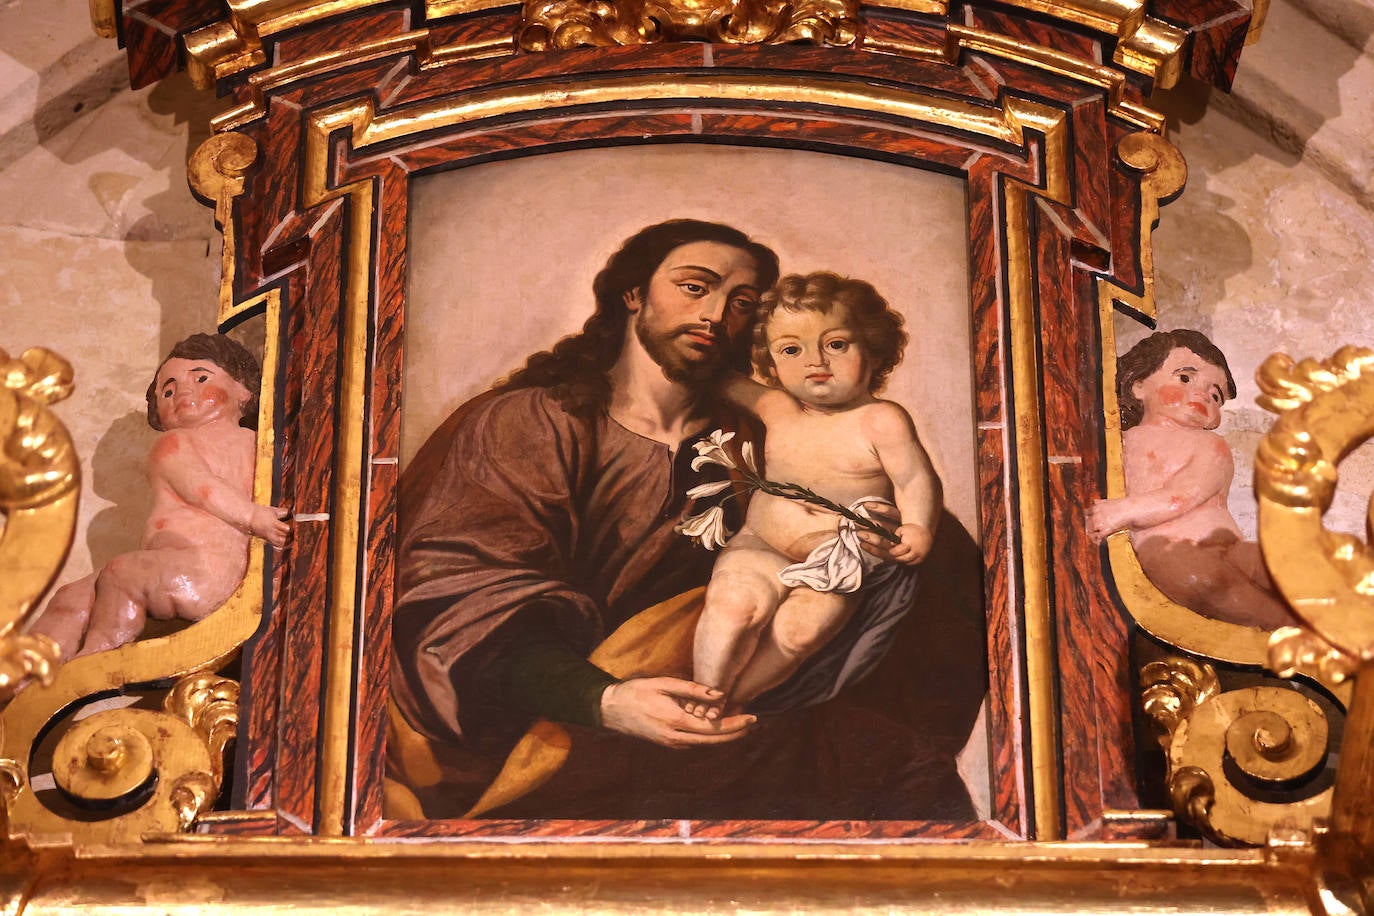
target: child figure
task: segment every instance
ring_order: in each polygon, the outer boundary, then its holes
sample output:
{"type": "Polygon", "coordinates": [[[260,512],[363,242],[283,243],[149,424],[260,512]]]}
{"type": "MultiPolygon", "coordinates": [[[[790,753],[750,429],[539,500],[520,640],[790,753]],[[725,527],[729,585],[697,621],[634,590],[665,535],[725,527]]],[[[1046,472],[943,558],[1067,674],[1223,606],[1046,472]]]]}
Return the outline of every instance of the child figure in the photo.
{"type": "MultiPolygon", "coordinates": [[[[917,564],[929,552],[942,503],[941,486],[907,412],[895,403],[875,397],[900,359],[906,340],[901,318],[867,282],[821,273],[785,276],[761,301],[752,353],[756,372],[768,385],[735,375],[722,386],[725,397],[758,417],[766,427],[765,458],[769,478],[801,485],[860,514],[890,518],[892,501],[902,520],[890,558],[905,564],[917,564]]],[[[723,692],[730,707],[739,707],[785,680],[838,633],[855,610],[863,573],[881,561],[859,547],[878,538],[832,512],[807,503],[756,492],[751,498],[743,528],[728,541],[714,567],[694,641],[694,680],[723,692]]],[[[689,704],[686,711],[708,718],[719,718],[724,706],[689,704]]]]}
{"type": "Polygon", "coordinates": [[[1183,329],[1151,334],[1119,359],[1117,388],[1122,422],[1126,497],[1098,500],[1088,514],[1089,535],[1097,541],[1118,530],[1129,529],[1137,556],[1146,575],[1168,598],[1215,619],[1267,629],[1297,623],[1274,592],[1256,543],[1244,540],[1226,502],[1235,469],[1229,447],[1217,432],[1223,402],[1236,396],[1235,384],[1223,353],[1201,332],[1183,329]]]}
{"type": "Polygon", "coordinates": [[[148,474],[154,500],[139,550],[114,557],[101,571],[58,589],[32,630],[55,639],[64,658],[112,649],[140,636],[147,618],[199,620],[221,606],[236,589],[246,572],[249,535],[261,537],[278,548],[285,545],[290,530],[281,509],[251,502],[256,445],[256,432],[239,424],[256,421],[260,370],[254,357],[235,341],[222,335],[194,334],[175,345],[146,391],[148,423],[161,433],[150,451],[148,474]]]}

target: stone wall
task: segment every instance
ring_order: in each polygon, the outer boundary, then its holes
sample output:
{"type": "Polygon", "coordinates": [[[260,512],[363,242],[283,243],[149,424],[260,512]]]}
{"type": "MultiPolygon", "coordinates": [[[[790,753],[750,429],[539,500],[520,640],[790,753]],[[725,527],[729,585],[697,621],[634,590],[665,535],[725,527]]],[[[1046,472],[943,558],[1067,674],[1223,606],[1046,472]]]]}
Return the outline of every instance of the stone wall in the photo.
{"type": "MultiPolygon", "coordinates": [[[[65,355],[77,366],[77,394],[59,407],[83,455],[83,521],[63,580],[76,577],[136,544],[146,508],[141,467],[153,435],[143,420],[143,392],[161,356],[176,339],[213,325],[219,241],[209,210],[191,198],[184,165],[221,103],[178,76],[148,90],[129,92],[123,58],[115,43],[92,35],[85,0],[8,0],[0,6],[0,347],[12,352],[43,344],[65,355]]],[[[1374,280],[1369,271],[1374,235],[1370,115],[1374,105],[1374,70],[1368,50],[1374,30],[1374,0],[1274,0],[1262,40],[1245,52],[1232,96],[1186,84],[1157,101],[1170,115],[1171,137],[1188,159],[1191,177],[1181,198],[1164,210],[1156,238],[1160,324],[1164,327],[1195,327],[1211,335],[1228,354],[1242,390],[1222,423],[1239,465],[1232,509],[1252,533],[1255,508],[1249,482],[1251,455],[1270,418],[1254,406],[1256,365],[1273,350],[1323,358],[1344,342],[1374,346],[1374,280]]],[[[1328,518],[1331,526],[1363,533],[1367,494],[1374,485],[1374,461],[1362,450],[1341,467],[1348,488],[1328,518]]],[[[1146,332],[1122,321],[1125,345],[1146,332]]]]}

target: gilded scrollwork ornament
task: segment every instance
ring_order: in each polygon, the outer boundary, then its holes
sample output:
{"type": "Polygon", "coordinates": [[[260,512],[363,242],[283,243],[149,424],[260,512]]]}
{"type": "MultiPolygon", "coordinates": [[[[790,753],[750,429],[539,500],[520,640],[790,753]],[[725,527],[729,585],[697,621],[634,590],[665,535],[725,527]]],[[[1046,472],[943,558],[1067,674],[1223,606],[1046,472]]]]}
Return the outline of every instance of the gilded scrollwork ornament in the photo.
{"type": "Polygon", "coordinates": [[[165,697],[162,711],[131,708],[106,710],[80,720],[62,736],[53,754],[53,779],[66,795],[81,805],[118,810],[121,805],[133,808],[92,826],[95,832],[106,826],[111,837],[138,836],[152,832],[175,832],[190,829],[198,815],[214,803],[223,783],[224,752],[238,725],[238,683],[206,672],[198,672],[179,681],[165,697]]]}
{"type": "Polygon", "coordinates": [[[848,47],[856,42],[860,28],[857,3],[852,0],[801,0],[795,3],[782,0],[593,0],[526,0],[518,42],[525,51],[563,50],[581,47],[604,47],[650,44],[668,41],[696,40],[730,44],[795,43],[848,47]]]}
{"type": "Polygon", "coordinates": [[[1325,764],[1328,754],[1329,724],[1320,706],[1296,690],[1273,686],[1257,686],[1221,692],[1216,672],[1205,663],[1175,657],[1146,665],[1140,673],[1146,712],[1157,730],[1167,758],[1166,786],[1176,814],[1217,842],[1228,845],[1264,843],[1275,828],[1306,830],[1330,811],[1332,792],[1330,788],[1288,801],[1261,800],[1271,790],[1289,788],[1313,777],[1325,764]]]}
{"type": "Polygon", "coordinates": [[[0,703],[31,676],[47,683],[57,660],[56,647],[48,638],[23,635],[21,630],[34,605],[52,581],[65,558],[75,530],[80,465],[70,435],[49,406],[69,396],[73,386],[73,369],[66,360],[46,348],[34,347],[13,358],[0,349],[0,497],[0,513],[5,517],[0,533],[0,675],[0,703]]]}
{"type": "Polygon", "coordinates": [[[1255,465],[1261,541],[1272,577],[1306,627],[1334,650],[1362,663],[1374,660],[1374,553],[1368,541],[1324,528],[1321,517],[1331,503],[1338,480],[1337,465],[1344,456],[1374,435],[1374,350],[1346,346],[1324,361],[1308,359],[1297,362],[1282,353],[1269,357],[1259,370],[1260,404],[1280,416],[1260,445],[1255,465]]]}

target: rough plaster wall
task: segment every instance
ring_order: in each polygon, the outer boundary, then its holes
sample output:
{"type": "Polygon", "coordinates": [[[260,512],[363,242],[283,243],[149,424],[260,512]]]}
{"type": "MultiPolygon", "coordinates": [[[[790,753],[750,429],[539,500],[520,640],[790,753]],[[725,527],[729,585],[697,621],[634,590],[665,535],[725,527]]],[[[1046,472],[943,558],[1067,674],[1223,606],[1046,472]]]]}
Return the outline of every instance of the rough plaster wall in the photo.
{"type": "MultiPolygon", "coordinates": [[[[145,508],[140,468],[152,436],[142,419],[142,391],[161,356],[175,339],[213,324],[219,249],[210,211],[191,199],[183,166],[219,104],[210,94],[194,92],[182,76],[140,92],[128,91],[121,51],[91,34],[85,0],[0,0],[0,346],[13,353],[33,345],[48,345],[77,365],[78,393],[59,407],[83,457],[83,519],[64,580],[76,577],[136,543],[145,508]]],[[[1246,50],[1233,96],[1187,87],[1170,94],[1171,135],[1189,161],[1191,177],[1183,196],[1164,210],[1156,239],[1161,325],[1195,327],[1211,334],[1229,355],[1242,389],[1222,423],[1239,465],[1232,510],[1253,531],[1253,496],[1249,489],[1250,456],[1269,419],[1254,406],[1253,370],[1269,351],[1324,357],[1344,342],[1374,346],[1369,264],[1374,238],[1369,141],[1374,74],[1367,48],[1374,32],[1374,0],[1275,0],[1262,42],[1246,50]]],[[[1366,493],[1374,486],[1374,460],[1359,452],[1341,468],[1349,489],[1327,519],[1332,526],[1362,532],[1366,493]]],[[[1122,325],[1126,344],[1144,332],[1122,325]]]]}

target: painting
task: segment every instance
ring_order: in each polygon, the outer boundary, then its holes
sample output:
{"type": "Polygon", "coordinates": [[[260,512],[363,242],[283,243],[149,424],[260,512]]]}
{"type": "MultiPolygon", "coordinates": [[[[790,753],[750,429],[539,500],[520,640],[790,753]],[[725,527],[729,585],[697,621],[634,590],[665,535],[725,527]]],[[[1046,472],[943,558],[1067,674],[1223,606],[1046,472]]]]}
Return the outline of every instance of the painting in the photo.
{"type": "Polygon", "coordinates": [[[989,816],[988,740],[980,714],[988,688],[977,490],[964,181],[934,172],[806,151],[675,145],[565,152],[456,170],[413,182],[403,390],[399,540],[386,817],[417,818],[974,822],[989,816]],[[859,498],[873,495],[900,506],[900,514],[859,498]]]}

